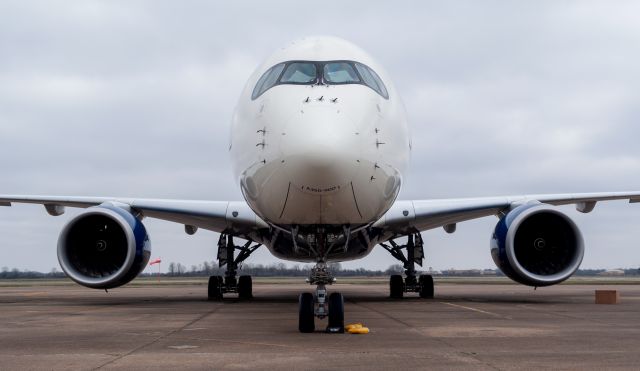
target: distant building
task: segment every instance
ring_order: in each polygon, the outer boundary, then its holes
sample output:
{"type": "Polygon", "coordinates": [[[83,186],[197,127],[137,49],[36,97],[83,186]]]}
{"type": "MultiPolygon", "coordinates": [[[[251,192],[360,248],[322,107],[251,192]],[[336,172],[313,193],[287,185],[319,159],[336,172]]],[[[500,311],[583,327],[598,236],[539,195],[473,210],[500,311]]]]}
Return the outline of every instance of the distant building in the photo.
{"type": "Polygon", "coordinates": [[[625,274],[624,270],[620,269],[610,269],[612,270],[607,270],[599,273],[596,275],[601,276],[624,276],[625,274]]]}
{"type": "Polygon", "coordinates": [[[475,277],[482,276],[497,276],[497,271],[493,269],[474,269],[460,270],[451,268],[442,272],[442,275],[449,276],[475,277]]]}

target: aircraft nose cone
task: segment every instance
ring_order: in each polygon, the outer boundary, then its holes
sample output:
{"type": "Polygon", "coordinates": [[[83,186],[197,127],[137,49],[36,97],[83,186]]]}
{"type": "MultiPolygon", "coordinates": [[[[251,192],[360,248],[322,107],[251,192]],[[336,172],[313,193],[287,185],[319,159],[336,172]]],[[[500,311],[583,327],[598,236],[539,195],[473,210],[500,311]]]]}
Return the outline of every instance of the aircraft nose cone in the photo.
{"type": "Polygon", "coordinates": [[[281,146],[286,171],[292,183],[304,190],[317,193],[329,192],[350,182],[356,170],[360,149],[354,123],[344,114],[337,109],[329,107],[307,107],[292,117],[288,125],[281,146]]]}

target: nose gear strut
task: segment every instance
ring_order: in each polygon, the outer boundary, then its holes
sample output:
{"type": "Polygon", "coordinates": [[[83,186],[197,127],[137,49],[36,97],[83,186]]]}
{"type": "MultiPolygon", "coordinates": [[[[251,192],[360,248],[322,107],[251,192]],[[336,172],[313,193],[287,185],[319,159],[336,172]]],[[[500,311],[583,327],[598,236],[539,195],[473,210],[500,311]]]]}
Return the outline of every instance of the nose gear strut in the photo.
{"type": "Polygon", "coordinates": [[[335,279],[324,260],[319,260],[311,270],[310,275],[306,282],[316,286],[315,296],[310,293],[304,293],[300,295],[299,300],[300,309],[299,314],[299,331],[305,333],[313,332],[315,329],[314,321],[316,317],[320,319],[328,318],[327,332],[336,333],[344,333],[344,299],[341,293],[333,292],[327,298],[327,292],[326,285],[330,285],[334,283],[335,279]]]}
{"type": "MultiPolygon", "coordinates": [[[[327,298],[327,292],[326,285],[334,284],[335,280],[325,261],[329,251],[326,245],[326,239],[322,230],[319,229],[315,239],[316,245],[314,249],[318,254],[319,258],[316,264],[311,270],[307,282],[312,285],[316,285],[315,295],[308,293],[302,293],[299,297],[299,332],[308,333],[315,331],[315,318],[323,319],[328,317],[328,323],[326,331],[333,333],[344,333],[344,299],[341,293],[333,292],[327,298]]],[[[348,236],[344,237],[348,242],[348,236]]]]}

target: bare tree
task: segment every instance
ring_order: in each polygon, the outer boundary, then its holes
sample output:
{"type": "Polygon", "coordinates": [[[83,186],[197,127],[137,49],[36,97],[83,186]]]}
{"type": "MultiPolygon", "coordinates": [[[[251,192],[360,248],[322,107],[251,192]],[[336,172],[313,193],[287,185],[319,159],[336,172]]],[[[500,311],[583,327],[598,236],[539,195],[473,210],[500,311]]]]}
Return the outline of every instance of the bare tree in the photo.
{"type": "Polygon", "coordinates": [[[203,270],[205,274],[210,275],[212,271],[212,266],[208,263],[210,262],[205,261],[203,264],[203,270]]]}
{"type": "Polygon", "coordinates": [[[342,267],[340,262],[333,262],[328,264],[328,269],[333,272],[338,272],[342,270],[342,267]]]}
{"type": "Polygon", "coordinates": [[[399,274],[403,273],[404,269],[402,265],[398,264],[392,264],[394,265],[390,265],[385,272],[388,274],[399,274]]]}

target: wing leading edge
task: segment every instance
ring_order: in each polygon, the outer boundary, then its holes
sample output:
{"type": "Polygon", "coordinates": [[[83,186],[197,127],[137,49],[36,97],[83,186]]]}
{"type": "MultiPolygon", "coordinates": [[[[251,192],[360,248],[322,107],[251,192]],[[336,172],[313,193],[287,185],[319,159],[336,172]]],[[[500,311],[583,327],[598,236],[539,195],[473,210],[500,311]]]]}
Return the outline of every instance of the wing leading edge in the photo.
{"type": "MultiPolygon", "coordinates": [[[[627,200],[632,203],[640,202],[640,192],[610,192],[604,193],[555,194],[475,198],[397,201],[386,214],[372,226],[384,229],[386,233],[401,235],[443,227],[449,232],[454,231],[456,223],[492,215],[499,215],[518,205],[528,202],[537,202],[555,205],[575,204],[578,211],[586,213],[592,211],[598,201],[627,200]]],[[[144,216],[178,223],[217,232],[232,230],[239,233],[254,231],[260,228],[268,228],[267,224],[251,210],[245,202],[145,199],[97,197],[29,196],[17,195],[0,195],[0,206],[9,206],[13,203],[43,204],[50,215],[62,215],[65,207],[87,208],[105,203],[112,203],[125,205],[144,216]]]]}
{"type": "Polygon", "coordinates": [[[48,213],[55,216],[62,215],[65,207],[86,208],[108,203],[127,206],[142,216],[164,220],[213,231],[220,232],[232,230],[239,233],[252,231],[258,228],[269,228],[249,207],[245,202],[174,200],[95,197],[32,196],[18,195],[0,195],[0,206],[9,206],[13,203],[24,203],[44,205],[48,213]]]}
{"type": "Polygon", "coordinates": [[[575,204],[578,211],[585,213],[592,211],[598,201],[627,200],[632,203],[640,202],[640,192],[609,192],[606,193],[551,194],[477,198],[398,201],[391,208],[380,220],[375,223],[374,227],[382,228],[389,233],[402,235],[442,227],[449,232],[454,231],[456,223],[492,215],[499,215],[515,206],[529,202],[537,202],[555,205],[562,205],[575,204]]]}

